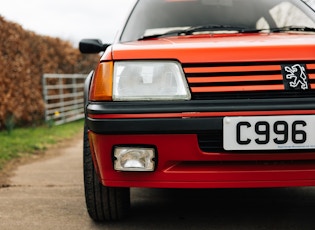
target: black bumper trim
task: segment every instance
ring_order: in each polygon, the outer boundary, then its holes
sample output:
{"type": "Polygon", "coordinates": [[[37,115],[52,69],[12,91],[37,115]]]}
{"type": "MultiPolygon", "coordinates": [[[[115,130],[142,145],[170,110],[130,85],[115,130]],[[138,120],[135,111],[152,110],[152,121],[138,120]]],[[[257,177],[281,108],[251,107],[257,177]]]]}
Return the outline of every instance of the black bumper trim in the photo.
{"type": "Polygon", "coordinates": [[[174,101],[158,102],[154,101],[126,102],[89,102],[86,108],[86,113],[91,114],[130,114],[153,113],[170,113],[193,112],[224,112],[247,111],[264,111],[287,110],[315,110],[315,98],[279,98],[275,99],[251,99],[217,100],[182,101],[174,101]]]}
{"type": "Polygon", "coordinates": [[[213,117],[211,118],[177,118],[141,119],[94,119],[88,118],[87,121],[88,128],[92,131],[99,134],[187,134],[206,133],[210,131],[216,131],[222,130],[223,125],[223,121],[222,117],[213,117]]]}
{"type": "Polygon", "coordinates": [[[276,111],[313,110],[308,114],[314,114],[315,106],[315,98],[278,98],[276,99],[270,99],[214,100],[188,101],[165,101],[114,102],[89,102],[86,107],[85,111],[87,124],[90,130],[96,133],[105,134],[194,134],[202,134],[211,131],[222,131],[223,123],[223,113],[228,112],[257,111],[276,111]],[[87,115],[111,114],[115,115],[124,114],[154,114],[161,114],[161,118],[148,118],[134,119],[130,118],[122,119],[111,119],[107,118],[101,119],[93,119],[87,115]],[[203,117],[183,118],[179,117],[173,118],[162,118],[164,113],[188,113],[191,112],[222,112],[222,116],[210,117],[203,117]]]}

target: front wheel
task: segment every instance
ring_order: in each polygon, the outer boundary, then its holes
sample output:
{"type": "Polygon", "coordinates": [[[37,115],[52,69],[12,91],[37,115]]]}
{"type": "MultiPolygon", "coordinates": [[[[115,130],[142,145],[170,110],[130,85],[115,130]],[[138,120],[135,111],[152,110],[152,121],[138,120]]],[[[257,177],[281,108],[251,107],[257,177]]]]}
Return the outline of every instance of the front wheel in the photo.
{"type": "Polygon", "coordinates": [[[84,127],[84,138],[83,155],[84,179],[85,197],[87,210],[91,218],[95,221],[101,221],[99,222],[119,220],[125,217],[129,211],[130,205],[130,188],[126,188],[108,187],[101,184],[95,170],[91,154],[90,146],[88,138],[88,134],[86,124],[84,127]]]}

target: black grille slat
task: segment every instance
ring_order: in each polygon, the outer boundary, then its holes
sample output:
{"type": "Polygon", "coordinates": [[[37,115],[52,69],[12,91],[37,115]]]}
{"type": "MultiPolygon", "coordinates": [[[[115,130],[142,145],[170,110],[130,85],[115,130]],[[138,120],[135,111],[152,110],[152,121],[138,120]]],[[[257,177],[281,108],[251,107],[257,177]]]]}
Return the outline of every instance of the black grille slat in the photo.
{"type": "Polygon", "coordinates": [[[186,76],[189,77],[204,77],[219,76],[217,77],[224,76],[246,76],[244,77],[248,76],[257,75],[257,76],[262,75],[274,75],[281,74],[281,70],[279,71],[253,71],[235,72],[219,72],[212,73],[208,72],[202,73],[187,73],[186,76]]]}
{"type": "MultiPolygon", "coordinates": [[[[205,134],[197,134],[199,147],[203,152],[225,153],[236,153],[234,154],[241,153],[274,153],[274,151],[272,150],[254,150],[232,151],[228,151],[224,150],[223,145],[223,138],[222,131],[215,131],[217,132],[213,132],[205,134]]],[[[281,153],[301,153],[301,149],[296,149],[298,150],[277,150],[277,152],[281,153]]],[[[307,153],[308,152],[314,152],[314,149],[303,149],[303,152],[307,153]]]]}
{"type": "MultiPolygon", "coordinates": [[[[196,87],[211,86],[235,86],[239,85],[240,86],[245,85],[243,86],[252,85],[257,85],[257,82],[255,81],[244,81],[240,82],[225,82],[207,83],[193,83],[189,84],[191,88],[192,87],[196,87]]],[[[264,81],[264,85],[271,85],[278,84],[282,84],[282,81],[276,81],[278,80],[271,81],[272,80],[268,81],[264,81]]]]}
{"type": "Polygon", "coordinates": [[[248,92],[240,94],[239,92],[217,93],[195,93],[192,95],[192,99],[195,100],[209,100],[228,99],[255,99],[286,98],[297,98],[295,97],[304,98],[315,98],[315,92],[313,91],[306,91],[302,93],[299,91],[264,91],[260,92],[248,92]]]}
{"type": "Polygon", "coordinates": [[[225,62],[205,63],[182,63],[183,68],[189,68],[212,67],[221,67],[240,66],[257,66],[276,65],[281,65],[282,63],[289,64],[303,63],[306,64],[315,64],[315,60],[283,60],[282,62],[276,61],[250,62],[225,62]]]}

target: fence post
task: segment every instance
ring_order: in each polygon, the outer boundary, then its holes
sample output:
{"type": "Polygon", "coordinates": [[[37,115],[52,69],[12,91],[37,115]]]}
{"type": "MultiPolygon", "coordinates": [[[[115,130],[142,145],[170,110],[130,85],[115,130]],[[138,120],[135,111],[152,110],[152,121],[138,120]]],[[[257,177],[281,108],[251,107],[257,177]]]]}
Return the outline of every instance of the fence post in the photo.
{"type": "Polygon", "coordinates": [[[42,79],[42,82],[43,96],[45,104],[45,110],[44,114],[46,123],[48,121],[47,119],[48,115],[46,106],[47,96],[47,88],[45,86],[47,85],[46,80],[46,76],[44,75],[42,79]]]}

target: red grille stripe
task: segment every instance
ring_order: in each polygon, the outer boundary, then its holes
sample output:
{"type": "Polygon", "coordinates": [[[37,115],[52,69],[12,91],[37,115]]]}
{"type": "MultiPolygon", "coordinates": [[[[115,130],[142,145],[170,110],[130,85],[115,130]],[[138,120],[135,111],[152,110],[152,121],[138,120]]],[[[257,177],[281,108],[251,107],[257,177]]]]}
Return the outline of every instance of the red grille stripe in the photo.
{"type": "Polygon", "coordinates": [[[278,84],[280,85],[260,85],[240,86],[213,86],[195,87],[191,87],[191,91],[194,93],[209,92],[224,92],[243,91],[255,91],[274,90],[284,90],[284,85],[278,84]]]}
{"type": "Polygon", "coordinates": [[[259,71],[281,71],[281,66],[279,65],[270,65],[262,66],[258,65],[260,66],[229,66],[209,67],[196,67],[190,68],[188,67],[184,69],[185,73],[209,73],[230,72],[240,72],[259,71]]]}
{"type": "Polygon", "coordinates": [[[313,69],[315,69],[315,64],[307,64],[306,66],[308,70],[313,69]]]}

